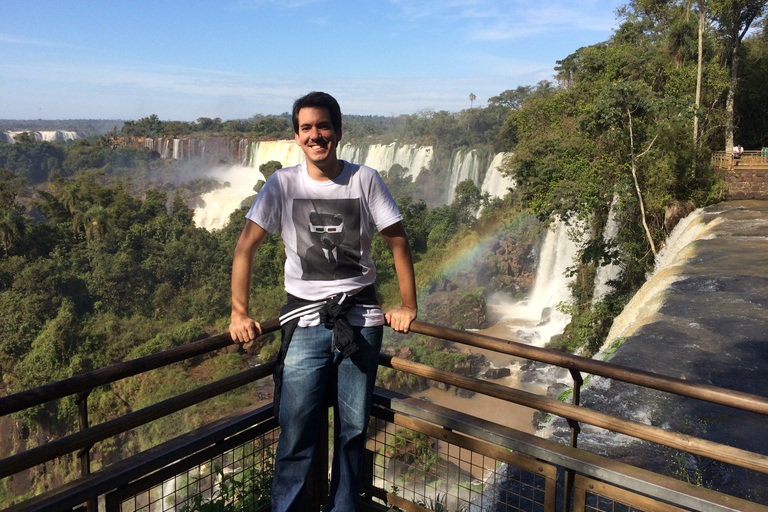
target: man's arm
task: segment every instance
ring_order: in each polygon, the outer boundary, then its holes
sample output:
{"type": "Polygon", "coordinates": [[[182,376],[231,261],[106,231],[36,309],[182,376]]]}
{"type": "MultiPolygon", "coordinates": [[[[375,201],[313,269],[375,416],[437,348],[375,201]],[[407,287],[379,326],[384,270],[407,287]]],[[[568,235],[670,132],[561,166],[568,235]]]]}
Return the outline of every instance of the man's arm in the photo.
{"type": "Polygon", "coordinates": [[[234,342],[246,342],[254,339],[261,334],[260,324],[249,317],[249,297],[254,256],[263,241],[268,233],[260,226],[247,218],[246,224],[240,236],[234,252],[231,285],[232,296],[231,323],[228,329],[234,342]]]}
{"type": "Polygon", "coordinates": [[[416,289],[411,250],[401,221],[380,231],[392,251],[400,290],[402,306],[386,313],[385,317],[390,326],[397,331],[407,333],[411,323],[417,317],[417,308],[416,289]]]}

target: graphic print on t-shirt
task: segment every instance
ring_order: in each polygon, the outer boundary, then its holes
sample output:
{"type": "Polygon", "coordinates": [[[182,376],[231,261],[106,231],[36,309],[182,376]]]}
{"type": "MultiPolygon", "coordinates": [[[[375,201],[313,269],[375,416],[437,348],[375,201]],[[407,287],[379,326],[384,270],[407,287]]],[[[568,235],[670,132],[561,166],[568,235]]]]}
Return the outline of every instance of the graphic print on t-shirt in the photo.
{"type": "Polygon", "coordinates": [[[360,229],[360,199],[341,199],[337,200],[317,199],[294,199],[292,211],[297,240],[297,252],[300,258],[302,267],[302,280],[331,280],[362,276],[360,229]]]}

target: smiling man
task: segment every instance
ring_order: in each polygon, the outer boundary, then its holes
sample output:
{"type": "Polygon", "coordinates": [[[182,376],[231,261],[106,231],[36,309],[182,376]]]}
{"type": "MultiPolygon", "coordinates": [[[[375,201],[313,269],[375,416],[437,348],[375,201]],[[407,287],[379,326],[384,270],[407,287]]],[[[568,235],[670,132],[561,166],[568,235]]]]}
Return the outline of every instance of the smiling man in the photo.
{"type": "Polygon", "coordinates": [[[295,140],[305,154],[305,163],[276,171],[256,196],[234,254],[232,277],[232,311],[229,331],[234,341],[248,342],[262,333],[249,311],[248,302],[254,254],[268,233],[280,233],[286,250],[285,283],[287,302],[280,312],[282,342],[275,370],[275,409],[281,429],[277,450],[272,493],[272,510],[276,512],[304,510],[304,486],[314,453],[319,415],[332,403],[336,409],[336,431],[329,503],[325,511],[354,512],[359,490],[364,447],[384,323],[401,332],[407,332],[417,313],[414,276],[410,247],[402,225],[402,217],[377,170],[337,159],[337,147],[342,135],[342,113],[336,100],[326,93],[313,92],[295,101],[293,109],[295,140]],[[370,259],[371,243],[377,229],[392,249],[403,305],[384,314],[377,302],[374,286],[376,268],[370,259]]]}

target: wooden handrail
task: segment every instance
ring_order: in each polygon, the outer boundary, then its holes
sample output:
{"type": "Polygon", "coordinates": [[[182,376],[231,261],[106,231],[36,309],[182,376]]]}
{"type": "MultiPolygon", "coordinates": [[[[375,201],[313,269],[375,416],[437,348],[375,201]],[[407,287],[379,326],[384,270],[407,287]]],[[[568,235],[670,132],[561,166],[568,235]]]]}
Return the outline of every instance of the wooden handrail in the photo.
{"type": "MultiPolygon", "coordinates": [[[[84,391],[158,368],[196,356],[204,354],[233,344],[231,336],[227,333],[190,343],[161,352],[119,363],[83,374],[0,398],[0,417],[5,415],[84,391]]],[[[279,319],[273,319],[260,324],[263,335],[279,329],[279,319]]]]}
{"type": "Polygon", "coordinates": [[[4,478],[42,463],[78,450],[91,447],[97,442],[107,439],[185,408],[272,374],[276,363],[270,362],[200,387],[193,390],[119,417],[66,436],[18,454],[0,460],[0,478],[4,478]]]}
{"type": "Polygon", "coordinates": [[[617,365],[592,359],[528,345],[521,343],[434,325],[415,320],[411,325],[411,331],[462,343],[472,346],[541,362],[659,390],[761,414],[768,415],[768,398],[671,377],[637,369],[617,365]]]}
{"type": "MultiPolygon", "coordinates": [[[[643,439],[761,472],[768,473],[768,457],[621,419],[602,413],[480,380],[387,356],[381,355],[381,364],[506,400],[643,439]]],[[[768,415],[768,398],[697,383],[520,343],[439,326],[415,320],[411,325],[411,331],[502,353],[583,372],[744,410],[768,415]]],[[[64,437],[0,461],[0,479],[77,450],[90,448],[93,444],[271,374],[275,363],[269,363],[209,384],[167,400],[64,437]]],[[[87,389],[156,368],[166,364],[232,344],[230,334],[224,334],[57,382],[0,399],[0,410],[5,414],[64,396],[81,392],[87,389]]],[[[261,324],[264,334],[279,329],[279,320],[273,319],[261,324]]]]}
{"type": "Polygon", "coordinates": [[[379,361],[388,367],[476,392],[576,421],[589,424],[612,431],[727,463],[768,474],[768,456],[755,453],[710,441],[674,432],[669,432],[661,428],[615,417],[609,414],[566,403],[558,400],[511,388],[498,384],[464,376],[411,361],[383,355],[379,361]]]}

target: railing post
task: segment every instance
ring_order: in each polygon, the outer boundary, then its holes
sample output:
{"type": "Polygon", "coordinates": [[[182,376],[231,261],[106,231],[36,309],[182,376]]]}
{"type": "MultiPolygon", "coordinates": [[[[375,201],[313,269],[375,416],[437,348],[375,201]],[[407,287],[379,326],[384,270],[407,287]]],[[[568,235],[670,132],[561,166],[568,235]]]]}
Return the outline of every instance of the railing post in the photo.
{"type": "MultiPolygon", "coordinates": [[[[563,503],[564,503],[563,512],[569,512],[571,508],[571,488],[573,487],[574,473],[570,468],[565,470],[563,503]]],[[[576,406],[580,405],[580,391],[583,384],[583,379],[580,372],[573,369],[568,369],[574,382],[572,397],[572,404],[576,406]]],[[[578,422],[568,418],[571,434],[571,446],[576,448],[578,443],[578,435],[580,432],[580,427],[578,422]]]]}
{"type": "MultiPolygon", "coordinates": [[[[92,390],[91,388],[78,394],[76,401],[78,406],[79,426],[81,431],[85,430],[89,428],[88,409],[87,399],[92,390]]],[[[92,446],[81,448],[77,455],[80,460],[80,472],[82,477],[90,474],[90,450],[92,446]]],[[[97,498],[93,497],[86,502],[86,506],[87,512],[98,512],[97,498]]]]}
{"type": "MultiPolygon", "coordinates": [[[[329,449],[328,438],[329,425],[328,418],[328,409],[323,407],[319,416],[317,440],[311,468],[306,483],[306,491],[305,510],[308,512],[316,512],[328,502],[328,476],[329,464],[328,453],[329,449]]],[[[334,430],[335,430],[337,422],[334,422],[334,430]]]]}

